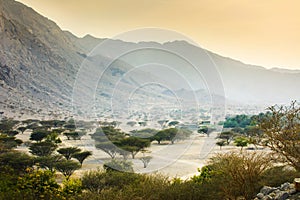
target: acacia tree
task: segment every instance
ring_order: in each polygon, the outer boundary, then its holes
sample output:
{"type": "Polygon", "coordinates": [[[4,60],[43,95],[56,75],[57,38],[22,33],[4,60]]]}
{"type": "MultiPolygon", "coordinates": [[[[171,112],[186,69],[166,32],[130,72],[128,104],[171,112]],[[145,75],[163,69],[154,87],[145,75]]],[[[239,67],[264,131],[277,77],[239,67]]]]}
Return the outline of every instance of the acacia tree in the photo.
{"type": "Polygon", "coordinates": [[[221,139],[227,140],[226,141],[227,145],[229,145],[229,144],[232,139],[234,135],[234,133],[230,131],[226,131],[228,132],[221,132],[219,136],[217,136],[221,139]]]}
{"type": "Polygon", "coordinates": [[[54,173],[55,172],[55,168],[57,163],[63,161],[63,156],[59,155],[50,155],[48,156],[40,156],[35,159],[35,162],[38,163],[38,166],[44,169],[46,169],[54,173]]]}
{"type": "Polygon", "coordinates": [[[31,133],[30,138],[30,140],[33,140],[37,142],[40,142],[50,134],[50,131],[42,130],[35,130],[35,131],[31,133]]]}
{"type": "Polygon", "coordinates": [[[167,136],[165,132],[164,131],[160,131],[153,136],[151,138],[152,141],[157,141],[159,145],[161,142],[161,141],[166,140],[167,136]]]}
{"type": "Polygon", "coordinates": [[[124,133],[119,129],[117,129],[112,126],[104,126],[95,130],[97,131],[93,134],[91,136],[96,142],[95,146],[96,148],[101,150],[108,154],[113,160],[117,154],[118,153],[119,153],[121,149],[116,146],[120,141],[121,140],[125,138],[125,133],[124,133]]]}
{"type": "Polygon", "coordinates": [[[153,158],[150,156],[144,156],[139,159],[143,162],[144,169],[145,168],[146,168],[151,160],[153,158]]]}
{"type": "Polygon", "coordinates": [[[41,127],[39,123],[37,122],[33,122],[35,123],[31,123],[26,126],[26,129],[32,130],[32,131],[36,130],[41,129],[41,127]]]}
{"type": "Polygon", "coordinates": [[[119,154],[120,149],[110,141],[102,141],[104,142],[100,142],[95,145],[96,148],[101,150],[108,154],[113,160],[116,156],[118,152],[119,154]]]}
{"type": "Polygon", "coordinates": [[[74,154],[78,153],[82,150],[76,147],[67,147],[65,148],[61,148],[56,151],[66,158],[66,160],[70,160],[74,154]]]}
{"type": "Polygon", "coordinates": [[[152,158],[152,156],[148,156],[144,154],[146,153],[150,153],[150,151],[143,150],[142,153],[143,151],[143,156],[139,158],[142,162],[145,169],[146,168],[147,168],[148,165],[152,158]]]}
{"type": "Polygon", "coordinates": [[[170,120],[158,120],[157,122],[161,127],[161,128],[165,127],[163,126],[170,120]]]}
{"type": "Polygon", "coordinates": [[[179,128],[174,139],[177,140],[184,140],[190,137],[192,133],[192,131],[188,129],[184,128],[179,128]]]}
{"type": "Polygon", "coordinates": [[[131,126],[132,127],[138,123],[135,121],[130,121],[126,123],[128,124],[127,125],[131,126]]]}
{"type": "Polygon", "coordinates": [[[217,141],[216,143],[220,148],[221,151],[222,147],[226,145],[226,141],[224,140],[219,140],[221,141],[217,141]]]}
{"type": "Polygon", "coordinates": [[[39,142],[30,144],[29,149],[31,154],[32,153],[33,155],[40,156],[49,156],[56,150],[57,146],[57,145],[51,142],[43,141],[41,142],[39,142]]]}
{"type": "Polygon", "coordinates": [[[6,133],[7,135],[12,137],[16,136],[19,132],[15,130],[11,130],[6,133]]]}
{"type": "Polygon", "coordinates": [[[200,133],[207,134],[209,129],[208,128],[207,126],[204,126],[200,128],[200,130],[199,128],[197,132],[200,133]]]}
{"type": "Polygon", "coordinates": [[[26,130],[27,128],[22,126],[17,128],[19,129],[17,130],[21,131],[22,135],[26,130]]]}
{"type": "Polygon", "coordinates": [[[14,148],[21,144],[22,144],[22,140],[18,139],[17,139],[14,137],[8,136],[5,134],[0,134],[0,153],[9,151],[14,148]]]}
{"type": "Polygon", "coordinates": [[[123,139],[119,142],[116,145],[122,149],[131,153],[133,159],[134,159],[136,154],[141,151],[145,149],[145,148],[150,146],[150,140],[146,139],[145,139],[134,137],[131,136],[123,139]]]}
{"type": "Polygon", "coordinates": [[[236,146],[241,147],[241,151],[242,151],[244,146],[245,147],[248,145],[249,141],[247,138],[243,137],[237,137],[234,141],[234,144],[235,142],[236,146]]]}
{"type": "Polygon", "coordinates": [[[135,137],[144,138],[150,138],[159,132],[158,131],[158,130],[153,129],[149,128],[145,128],[147,129],[134,130],[130,131],[130,135],[135,137]]]}
{"type": "Polygon", "coordinates": [[[262,119],[259,125],[267,141],[265,145],[275,152],[286,162],[290,163],[298,171],[300,171],[300,108],[296,101],[294,101],[288,106],[272,106],[267,109],[271,112],[267,115],[265,115],[264,119],[262,119]]]}
{"type": "Polygon", "coordinates": [[[80,164],[78,162],[71,160],[63,160],[65,161],[61,161],[56,164],[55,168],[64,175],[67,180],[69,180],[70,176],[77,170],[80,169],[80,164]]]}
{"type": "Polygon", "coordinates": [[[92,152],[90,151],[82,151],[84,152],[79,152],[72,155],[72,157],[76,159],[80,162],[81,166],[82,166],[83,161],[87,158],[92,155],[92,152]]]}
{"type": "Polygon", "coordinates": [[[172,121],[168,123],[168,126],[175,126],[179,124],[179,121],[172,121]]]}
{"type": "Polygon", "coordinates": [[[146,126],[147,124],[147,122],[145,121],[140,121],[137,123],[141,126],[146,126]]]}
{"type": "Polygon", "coordinates": [[[82,131],[81,132],[75,131],[71,131],[73,132],[67,132],[63,133],[67,138],[67,140],[73,139],[74,140],[81,140],[82,136],[83,136],[87,133],[82,131]]]}
{"type": "Polygon", "coordinates": [[[174,128],[168,128],[170,129],[165,129],[160,131],[152,137],[151,136],[151,140],[156,140],[160,145],[161,141],[166,141],[164,140],[170,141],[173,145],[174,143],[177,138],[176,138],[178,131],[178,129],[174,128]]]}
{"type": "Polygon", "coordinates": [[[13,128],[17,123],[18,125],[18,121],[14,120],[10,118],[3,118],[0,122],[0,132],[4,133],[8,133],[6,132],[13,130],[13,128]]]}

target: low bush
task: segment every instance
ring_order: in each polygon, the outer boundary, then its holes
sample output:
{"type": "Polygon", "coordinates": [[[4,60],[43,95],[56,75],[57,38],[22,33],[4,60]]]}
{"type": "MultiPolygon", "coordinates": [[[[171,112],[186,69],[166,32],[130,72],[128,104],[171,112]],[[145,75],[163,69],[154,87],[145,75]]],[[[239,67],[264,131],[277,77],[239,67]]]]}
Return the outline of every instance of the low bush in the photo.
{"type": "Polygon", "coordinates": [[[279,186],[284,183],[287,182],[293,182],[294,178],[299,177],[300,177],[300,172],[298,172],[294,169],[289,166],[275,166],[265,171],[262,176],[262,181],[261,185],[264,185],[274,187],[279,186]]]}

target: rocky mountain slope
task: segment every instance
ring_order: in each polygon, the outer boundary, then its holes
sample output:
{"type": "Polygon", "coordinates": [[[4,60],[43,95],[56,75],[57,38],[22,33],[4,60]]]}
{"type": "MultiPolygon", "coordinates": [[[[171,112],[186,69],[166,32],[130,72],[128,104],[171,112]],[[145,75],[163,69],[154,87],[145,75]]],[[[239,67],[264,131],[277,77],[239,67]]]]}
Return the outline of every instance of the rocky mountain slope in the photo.
{"type": "Polygon", "coordinates": [[[40,15],[31,9],[15,1],[11,1],[1,0],[0,29],[0,64],[1,70],[0,74],[1,80],[1,103],[16,110],[21,109],[32,111],[37,111],[42,108],[46,108],[53,109],[58,106],[69,102],[69,96],[72,90],[72,82],[78,67],[74,61],[80,62],[80,56],[76,55],[70,41],[62,32],[56,24],[40,15]]]}
{"type": "Polygon", "coordinates": [[[32,114],[43,116],[48,115],[70,115],[74,108],[81,112],[88,112],[92,110],[108,110],[112,101],[119,107],[124,107],[128,102],[129,96],[141,103],[146,99],[152,99],[154,103],[167,104],[177,98],[181,101],[189,101],[194,95],[195,101],[206,102],[212,101],[212,96],[218,96],[221,100],[223,95],[234,102],[255,103],[279,103],[299,99],[300,73],[277,70],[270,70],[260,67],[247,65],[229,58],[225,58],[190,44],[184,41],[169,42],[162,44],[151,42],[132,43],[119,40],[109,40],[99,39],[88,35],[82,38],[78,38],[71,33],[60,29],[55,23],[39,14],[32,9],[18,2],[11,0],[0,0],[0,109],[8,113],[14,112],[19,115],[32,114]],[[157,53],[158,49],[163,49],[187,56],[190,61],[198,63],[198,70],[202,76],[195,74],[190,65],[174,58],[169,54],[157,53]],[[162,65],[145,65],[145,63],[153,63],[153,58],[164,60],[164,64],[171,66],[172,70],[162,65]],[[112,58],[129,50],[127,49],[143,49],[133,54],[129,54],[117,59],[112,58]],[[137,98],[132,97],[132,91],[140,91],[137,98]],[[144,84],[148,82],[164,84],[148,86],[144,84]],[[104,41],[110,41],[102,46],[96,47],[104,41]],[[76,107],[89,107],[84,111],[76,107]],[[208,63],[207,56],[211,58],[213,62],[208,63]],[[214,67],[215,74],[211,74],[214,67]],[[214,77],[218,71],[218,77],[214,77]]]}

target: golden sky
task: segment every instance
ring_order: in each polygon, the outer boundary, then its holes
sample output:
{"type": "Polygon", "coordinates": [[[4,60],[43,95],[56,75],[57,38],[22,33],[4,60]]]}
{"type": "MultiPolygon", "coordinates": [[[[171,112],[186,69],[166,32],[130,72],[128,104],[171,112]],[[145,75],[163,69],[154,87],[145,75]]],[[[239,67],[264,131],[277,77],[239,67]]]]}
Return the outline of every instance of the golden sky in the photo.
{"type": "Polygon", "coordinates": [[[295,69],[300,69],[300,0],[105,0],[18,0],[21,2],[34,9],[43,15],[54,21],[64,30],[68,30],[78,36],[83,36],[87,33],[97,37],[102,37],[110,38],[123,32],[138,28],[149,27],[154,27],[173,30],[183,34],[194,40],[201,46],[218,54],[236,59],[246,63],[260,65],[268,68],[275,67],[279,67],[295,69]]]}

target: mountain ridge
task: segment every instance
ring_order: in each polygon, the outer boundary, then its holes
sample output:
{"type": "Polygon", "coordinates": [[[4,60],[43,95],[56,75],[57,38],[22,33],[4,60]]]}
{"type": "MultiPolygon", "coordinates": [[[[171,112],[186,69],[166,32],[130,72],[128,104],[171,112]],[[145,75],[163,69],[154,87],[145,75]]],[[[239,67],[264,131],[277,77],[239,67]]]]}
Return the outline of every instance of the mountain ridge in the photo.
{"type": "MultiPolygon", "coordinates": [[[[80,38],[68,31],[63,31],[52,21],[34,11],[33,9],[13,0],[0,0],[0,82],[1,100],[0,109],[18,113],[27,112],[43,116],[51,114],[62,115],[71,115],[73,107],[72,102],[77,75],[84,63],[92,76],[94,71],[99,73],[108,64],[112,61],[111,56],[128,50],[149,47],[168,50],[188,54],[191,60],[197,60],[199,56],[206,53],[213,61],[222,80],[226,98],[235,102],[264,104],[279,103],[300,99],[297,93],[300,83],[300,74],[285,70],[285,72],[253,65],[248,65],[236,60],[221,56],[193,45],[185,41],[177,41],[161,43],[149,42],[126,42],[119,40],[103,39],[88,35],[80,38]],[[104,53],[97,54],[97,47],[102,45],[105,40],[110,44],[104,53]]],[[[136,60],[128,58],[130,62],[119,59],[104,73],[102,86],[96,90],[105,96],[98,97],[103,105],[108,105],[112,95],[110,93],[119,79],[123,88],[116,88],[122,99],[131,90],[142,85],[145,80],[164,81],[172,85],[175,91],[180,91],[182,83],[171,77],[165,76],[161,73],[145,68],[136,70],[133,75],[127,75],[141,60],[152,60],[150,55],[140,55],[136,60]]],[[[180,74],[191,79],[186,81],[197,80],[187,66],[181,66],[176,61],[168,60],[172,67],[179,70],[180,74]]],[[[89,88],[90,80],[97,80],[96,75],[88,80],[79,80],[82,85],[81,92],[88,97],[93,90],[89,88]]],[[[163,94],[156,96],[158,102],[169,102],[169,97],[163,94]]],[[[197,89],[205,89],[205,77],[197,83],[197,89]]],[[[204,60],[199,71],[205,73],[208,69],[204,60]]],[[[145,90],[140,98],[146,98],[150,97],[145,90]]],[[[202,95],[207,96],[208,88],[202,95]]],[[[185,91],[181,97],[188,96],[185,91]]],[[[162,92],[158,89],[153,91],[162,92]]]]}

